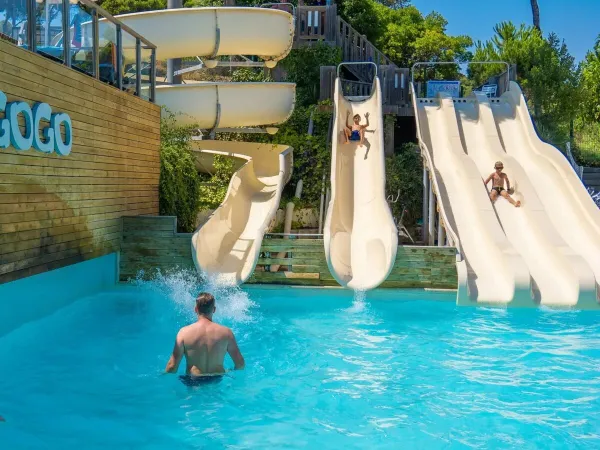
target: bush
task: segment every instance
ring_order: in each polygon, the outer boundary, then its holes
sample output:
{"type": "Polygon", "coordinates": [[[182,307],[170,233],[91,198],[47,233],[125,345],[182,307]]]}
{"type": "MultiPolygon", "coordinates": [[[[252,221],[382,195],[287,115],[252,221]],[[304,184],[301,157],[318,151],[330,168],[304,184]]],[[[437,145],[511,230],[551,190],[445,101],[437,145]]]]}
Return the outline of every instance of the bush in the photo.
{"type": "Polygon", "coordinates": [[[178,232],[193,232],[196,225],[196,219],[199,209],[200,179],[196,167],[195,158],[190,148],[190,140],[194,126],[180,127],[175,125],[175,115],[167,111],[166,116],[161,121],[160,177],[159,186],[159,211],[161,215],[170,215],[177,216],[178,222],[178,232]]]}
{"type": "Polygon", "coordinates": [[[591,167],[600,167],[600,124],[596,123],[588,124],[581,123],[575,125],[573,144],[573,154],[579,165],[591,167]]]}
{"type": "Polygon", "coordinates": [[[403,206],[407,211],[403,221],[405,226],[410,227],[416,225],[416,221],[422,216],[422,199],[423,195],[422,174],[422,161],[418,147],[414,144],[405,144],[397,150],[397,153],[392,156],[386,158],[386,191],[388,195],[393,195],[395,200],[399,191],[399,197],[396,203],[391,204],[393,216],[398,218],[401,216],[403,206]]]}
{"type": "Polygon", "coordinates": [[[316,104],[319,99],[320,77],[320,66],[337,66],[341,61],[341,49],[339,48],[330,46],[324,43],[319,43],[311,47],[304,47],[292,50],[286,58],[281,61],[281,65],[286,71],[286,81],[296,83],[296,105],[305,107],[316,104]]]}
{"type": "Polygon", "coordinates": [[[223,201],[225,197],[229,183],[234,172],[234,165],[232,159],[221,155],[215,155],[213,163],[213,172],[211,176],[207,174],[203,177],[207,180],[201,184],[199,194],[200,210],[207,210],[216,209],[223,201]]]}

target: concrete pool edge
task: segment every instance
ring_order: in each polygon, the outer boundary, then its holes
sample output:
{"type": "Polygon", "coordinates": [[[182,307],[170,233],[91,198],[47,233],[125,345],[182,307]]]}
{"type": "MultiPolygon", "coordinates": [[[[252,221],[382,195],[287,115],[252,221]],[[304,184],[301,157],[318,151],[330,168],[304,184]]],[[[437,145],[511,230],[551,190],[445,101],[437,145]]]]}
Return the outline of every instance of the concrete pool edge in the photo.
{"type": "Polygon", "coordinates": [[[46,316],[82,297],[88,296],[112,288],[117,284],[118,276],[118,253],[112,253],[107,255],[7,283],[0,284],[0,312],[0,336],[4,336],[25,323],[37,320],[46,316]]]}

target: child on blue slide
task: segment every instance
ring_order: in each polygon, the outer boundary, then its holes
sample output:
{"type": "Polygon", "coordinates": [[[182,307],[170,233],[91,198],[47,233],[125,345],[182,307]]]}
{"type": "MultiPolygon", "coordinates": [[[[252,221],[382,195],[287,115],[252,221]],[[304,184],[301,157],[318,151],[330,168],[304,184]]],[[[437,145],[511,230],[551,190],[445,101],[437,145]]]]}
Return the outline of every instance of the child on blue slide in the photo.
{"type": "Polygon", "coordinates": [[[364,145],[364,136],[365,130],[369,125],[369,112],[365,113],[366,125],[361,125],[360,122],[361,118],[359,114],[353,116],[354,123],[350,125],[348,120],[350,116],[350,112],[348,110],[346,120],[346,127],[344,128],[345,144],[347,144],[351,141],[360,141],[359,145],[364,145]]]}

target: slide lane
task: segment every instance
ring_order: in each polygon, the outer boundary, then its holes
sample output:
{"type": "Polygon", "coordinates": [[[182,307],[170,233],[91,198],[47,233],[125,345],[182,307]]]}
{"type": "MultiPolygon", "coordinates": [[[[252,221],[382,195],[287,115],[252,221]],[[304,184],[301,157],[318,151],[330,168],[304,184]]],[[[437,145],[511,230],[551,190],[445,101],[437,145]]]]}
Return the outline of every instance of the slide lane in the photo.
{"type": "Polygon", "coordinates": [[[511,82],[510,89],[500,97],[500,102],[492,103],[494,118],[506,152],[510,156],[516,159],[523,168],[537,193],[550,221],[563,240],[586,261],[589,268],[593,271],[596,281],[596,299],[592,303],[583,298],[579,300],[578,308],[597,308],[600,297],[600,211],[562,153],[554,147],[540,140],[536,132],[521,89],[517,83],[511,82]]]}
{"type": "Polygon", "coordinates": [[[437,99],[414,99],[420,143],[431,156],[427,159],[439,190],[438,201],[448,220],[447,226],[457,236],[464,261],[458,261],[459,289],[457,300],[459,304],[479,304],[532,306],[533,302],[531,295],[531,278],[525,262],[508,240],[499,223],[478,169],[475,164],[464,151],[454,101],[447,94],[441,93],[437,99]]]}
{"type": "Polygon", "coordinates": [[[331,273],[342,286],[357,290],[373,289],[386,279],[394,264],[397,248],[397,231],[385,195],[385,161],[383,139],[383,120],[380,83],[376,76],[371,97],[351,100],[344,98],[339,77],[336,81],[334,98],[335,104],[335,112],[332,142],[331,181],[331,197],[324,226],[324,243],[327,262],[331,273]],[[361,123],[365,124],[365,113],[369,113],[370,125],[365,133],[365,146],[359,146],[357,141],[344,145],[344,130],[348,111],[351,119],[356,114],[361,115],[361,123]]]}
{"type": "Polygon", "coordinates": [[[595,279],[592,271],[584,259],[570,248],[557,232],[523,167],[513,158],[504,152],[491,107],[497,100],[489,100],[485,94],[478,93],[466,99],[457,99],[454,103],[462,141],[467,154],[475,163],[482,179],[486,179],[493,171],[495,162],[499,160],[503,162],[506,173],[511,181],[511,187],[515,187],[514,199],[522,201],[522,207],[516,208],[500,197],[494,205],[496,215],[508,240],[524,259],[533,279],[532,287],[535,302],[542,305],[562,307],[567,306],[575,306],[578,302],[593,302],[595,297],[595,279]]]}

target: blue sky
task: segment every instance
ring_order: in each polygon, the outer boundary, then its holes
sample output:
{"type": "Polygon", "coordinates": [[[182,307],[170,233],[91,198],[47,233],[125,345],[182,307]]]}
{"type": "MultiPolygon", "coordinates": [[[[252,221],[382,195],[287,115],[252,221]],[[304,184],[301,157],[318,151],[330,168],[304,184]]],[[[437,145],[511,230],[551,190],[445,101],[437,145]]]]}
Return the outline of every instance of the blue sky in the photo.
{"type": "MultiPolygon", "coordinates": [[[[499,1],[483,0],[412,0],[412,4],[425,14],[434,11],[441,13],[448,21],[448,27],[447,32],[452,35],[467,34],[475,40],[485,40],[492,36],[494,25],[499,22],[509,20],[517,24],[523,23],[532,24],[530,0],[503,0],[499,1]]],[[[600,0],[538,0],[540,11],[540,19],[542,31],[545,35],[553,30],[560,38],[564,39],[570,51],[578,61],[582,60],[587,52],[593,45],[595,38],[600,32],[600,0]]]]}

